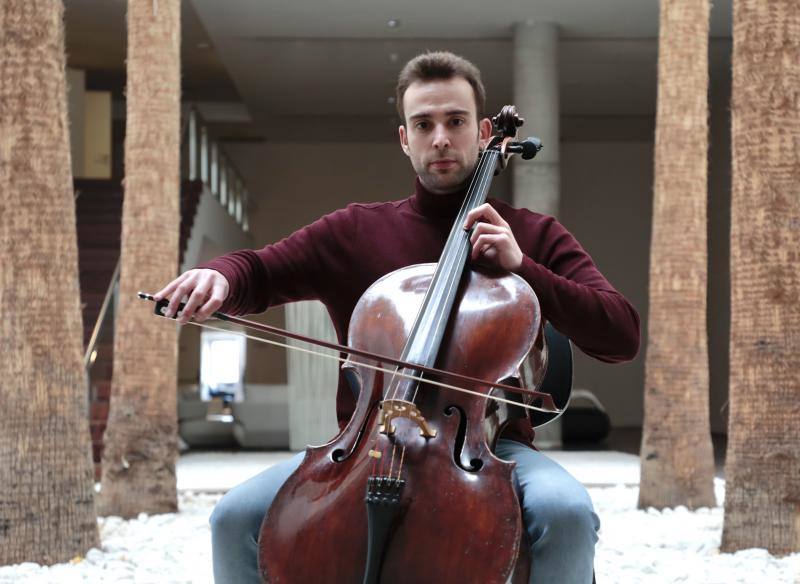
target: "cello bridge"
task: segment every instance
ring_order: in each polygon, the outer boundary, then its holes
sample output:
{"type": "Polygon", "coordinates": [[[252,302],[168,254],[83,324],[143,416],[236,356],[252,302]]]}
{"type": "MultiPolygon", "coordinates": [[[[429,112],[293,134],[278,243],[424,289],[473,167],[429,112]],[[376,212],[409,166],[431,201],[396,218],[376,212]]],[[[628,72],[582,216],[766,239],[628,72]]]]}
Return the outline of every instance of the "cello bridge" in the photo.
{"type": "Polygon", "coordinates": [[[431,428],[427,421],[414,403],[403,400],[384,400],[381,405],[381,424],[379,430],[382,433],[390,436],[395,433],[395,428],[393,424],[394,419],[399,418],[405,418],[410,420],[419,426],[421,435],[426,438],[432,438],[436,436],[436,429],[431,428]]]}

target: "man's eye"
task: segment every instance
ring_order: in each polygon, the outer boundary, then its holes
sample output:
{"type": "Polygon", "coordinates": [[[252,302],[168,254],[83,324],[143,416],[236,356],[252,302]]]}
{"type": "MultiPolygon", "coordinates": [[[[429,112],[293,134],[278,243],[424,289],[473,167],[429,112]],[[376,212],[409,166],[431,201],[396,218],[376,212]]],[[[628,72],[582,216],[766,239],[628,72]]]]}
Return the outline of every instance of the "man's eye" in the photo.
{"type": "Polygon", "coordinates": [[[450,122],[455,126],[460,126],[464,124],[465,122],[463,119],[459,118],[455,118],[450,122]]]}
{"type": "Polygon", "coordinates": [[[420,121],[415,124],[415,128],[416,128],[420,130],[424,130],[428,128],[428,122],[424,121],[420,121]]]}

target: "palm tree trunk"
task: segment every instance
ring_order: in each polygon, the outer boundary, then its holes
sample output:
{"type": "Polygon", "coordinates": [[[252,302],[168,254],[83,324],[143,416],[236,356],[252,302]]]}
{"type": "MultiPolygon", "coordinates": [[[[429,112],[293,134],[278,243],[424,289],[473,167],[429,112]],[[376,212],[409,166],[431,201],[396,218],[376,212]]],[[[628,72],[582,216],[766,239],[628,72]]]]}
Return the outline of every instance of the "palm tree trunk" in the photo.
{"type": "Polygon", "coordinates": [[[67,116],[63,19],[63,6],[60,0],[3,0],[0,4],[0,316],[0,476],[0,565],[29,561],[48,564],[66,561],[98,545],[87,405],[87,380],[82,361],[82,339],[74,195],[72,184],[67,116]]]}
{"type": "Polygon", "coordinates": [[[645,370],[645,413],[641,454],[640,507],[668,507],[684,505],[690,508],[714,505],[713,479],[714,469],[709,417],[709,386],[706,311],[707,277],[707,147],[708,36],[709,0],[662,0],[660,14],[658,97],[655,155],[655,176],[650,271],[648,343],[645,370]]]}
{"type": "Polygon", "coordinates": [[[175,323],[153,317],[151,308],[136,298],[136,291],[153,291],[175,276],[178,266],[179,210],[180,43],[180,0],[130,0],[128,7],[128,42],[127,127],[125,149],[125,187],[121,249],[120,297],[115,331],[112,394],[102,467],[101,513],[130,517],[142,512],[155,513],[175,511],[177,507],[175,467],[177,448],[176,382],[177,376],[177,332],[175,323]]]}
{"type": "Polygon", "coordinates": [[[730,395],[729,437],[726,470],[727,483],[722,548],[728,552],[756,546],[778,554],[800,552],[800,267],[800,74],[800,4],[795,0],[735,0],[733,27],[732,151],[731,284],[730,395]]]}

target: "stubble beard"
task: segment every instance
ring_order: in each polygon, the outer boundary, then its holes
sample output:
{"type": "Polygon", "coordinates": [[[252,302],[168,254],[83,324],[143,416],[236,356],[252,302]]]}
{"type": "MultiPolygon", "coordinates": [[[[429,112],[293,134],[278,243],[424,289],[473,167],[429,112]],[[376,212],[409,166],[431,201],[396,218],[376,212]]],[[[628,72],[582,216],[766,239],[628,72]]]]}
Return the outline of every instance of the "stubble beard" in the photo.
{"type": "Polygon", "coordinates": [[[462,190],[472,175],[477,164],[477,159],[467,168],[463,161],[459,160],[457,167],[450,172],[444,173],[439,173],[428,171],[428,165],[430,161],[422,163],[415,170],[420,180],[427,190],[435,194],[446,194],[462,190]]]}

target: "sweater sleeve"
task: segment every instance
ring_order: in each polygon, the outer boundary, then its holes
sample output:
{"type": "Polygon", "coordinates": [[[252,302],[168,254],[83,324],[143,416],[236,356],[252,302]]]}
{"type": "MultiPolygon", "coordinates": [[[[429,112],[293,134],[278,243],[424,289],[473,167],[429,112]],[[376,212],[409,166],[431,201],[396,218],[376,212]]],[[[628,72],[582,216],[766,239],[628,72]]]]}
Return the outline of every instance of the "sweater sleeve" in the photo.
{"type": "Polygon", "coordinates": [[[259,250],[240,250],[218,257],[197,267],[213,269],[221,273],[229,283],[229,294],[219,311],[237,315],[263,312],[270,307],[293,301],[318,299],[324,301],[326,293],[330,286],[330,274],[340,273],[347,256],[347,242],[353,239],[353,225],[352,208],[348,207],[325,216],[276,243],[268,245],[259,250]]]}
{"type": "Polygon", "coordinates": [[[600,272],[589,255],[569,232],[551,216],[530,216],[529,221],[539,223],[527,233],[534,232],[538,236],[527,238],[522,265],[518,272],[533,288],[538,297],[544,317],[557,329],[567,336],[585,353],[602,361],[612,363],[632,360],[638,352],[640,341],[640,325],[638,313],[628,300],[613,287],[600,272]]]}

